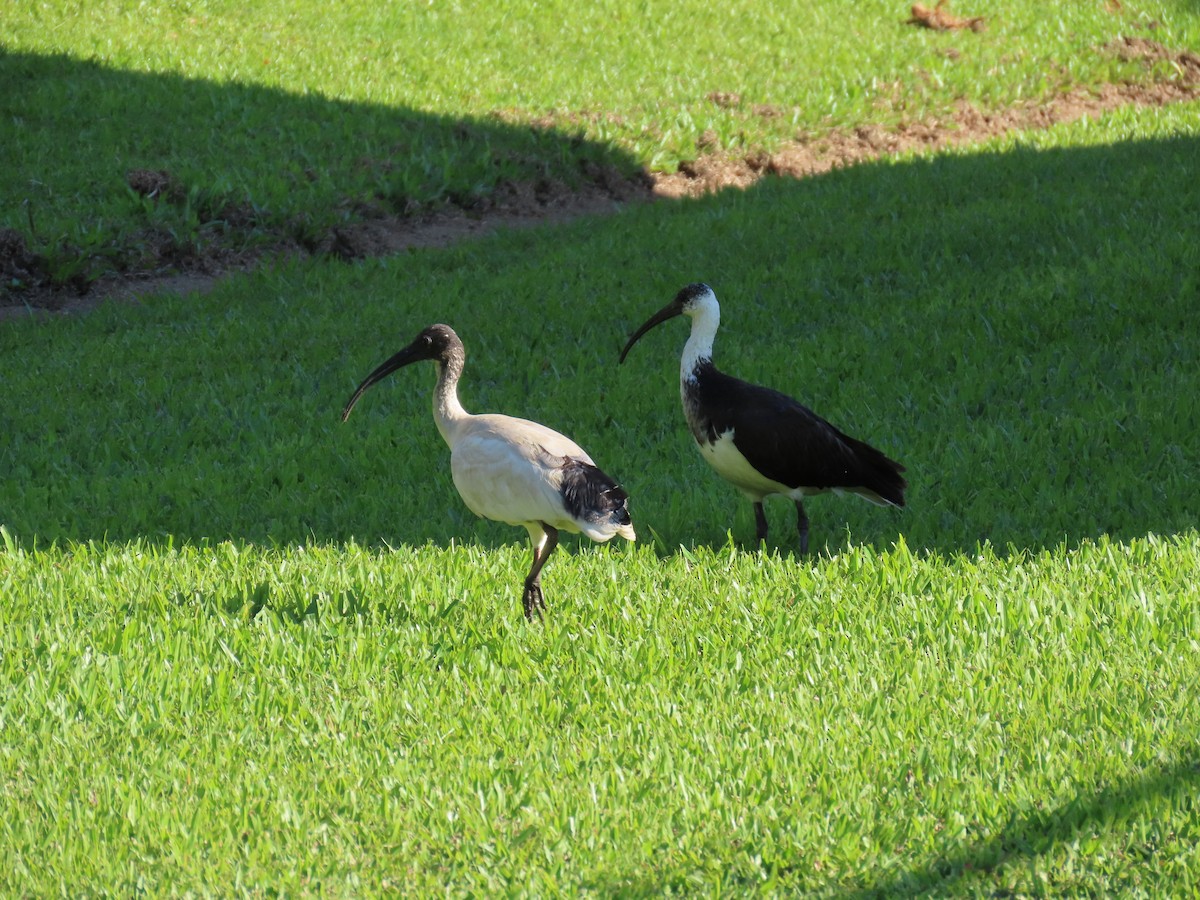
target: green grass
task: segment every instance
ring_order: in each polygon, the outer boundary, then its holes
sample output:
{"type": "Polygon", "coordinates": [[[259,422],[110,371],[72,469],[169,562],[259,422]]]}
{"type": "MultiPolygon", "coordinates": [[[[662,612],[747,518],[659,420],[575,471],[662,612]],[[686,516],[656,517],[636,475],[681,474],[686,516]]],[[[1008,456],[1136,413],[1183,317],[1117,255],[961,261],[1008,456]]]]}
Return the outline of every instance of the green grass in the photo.
{"type": "MultiPolygon", "coordinates": [[[[16,229],[39,255],[52,283],[84,285],[105,273],[192,264],[212,255],[281,244],[319,251],[333,228],[380,212],[404,214],[450,201],[469,208],[485,203],[500,182],[550,180],[578,183],[609,167],[628,173],[641,166],[668,171],[696,156],[702,139],[732,151],[769,149],[796,136],[871,122],[887,125],[945,115],[964,100],[988,109],[1052,97],[1066,88],[1116,81],[1178,78],[1171,66],[1123,62],[1098,49],[1124,35],[1149,36],[1172,48],[1200,47],[1200,17],[1194,5],[1178,0],[1107,11],[1104,4],[978,3],[968,10],[990,21],[985,33],[939,34],[903,25],[908,6],[887,2],[754,4],[651,3],[458,5],[192,2],[149,6],[115,2],[79,4],[54,2],[17,4],[6,13],[0,69],[0,115],[13,132],[0,173],[0,227],[16,229]],[[174,188],[148,200],[128,188],[130,170],[168,171],[174,188]],[[717,105],[712,94],[738,95],[739,102],[717,105]]],[[[19,277],[5,289],[29,287],[19,277]]]]}
{"type": "Polygon", "coordinates": [[[769,181],[746,191],[348,266],[299,262],[228,279],[209,295],[103,307],[82,318],[6,322],[0,332],[0,523],[0,829],[8,860],[0,892],[372,894],[380,891],[561,894],[750,893],[1179,895],[1200,884],[1199,535],[1195,528],[1198,361],[1189,321],[1200,295],[1193,212],[1200,206],[1200,108],[1195,105],[1117,114],[954,154],[865,165],[802,182],[769,181]],[[678,408],[676,372],[685,326],[659,328],[618,368],[623,338],[687,280],[707,279],[725,303],[717,363],[790,392],[909,466],[911,507],[900,513],[830,496],[810,501],[815,559],[796,560],[787,504],[767,505],[774,529],[766,553],[749,550],[750,510],[696,458],[678,408]],[[455,495],[428,407],[433,367],[407,369],[376,389],[344,426],[337,413],[360,377],[435,320],[455,325],[468,347],[464,405],[532,417],[570,433],[629,488],[641,544],[599,548],[571,539],[546,568],[547,622],[527,626],[517,600],[528,556],[521,530],[474,520],[455,495]]]}
{"type": "Polygon", "coordinates": [[[545,627],[528,628],[498,586],[518,583],[524,554],[462,546],[371,551],[355,544],[266,549],[224,544],[172,548],[148,542],[5,554],[0,827],[9,862],[1,882],[6,893],[174,891],[355,895],[383,890],[534,893],[792,890],[808,892],[1171,892],[1196,879],[1200,764],[1196,754],[1200,541],[1196,536],[1099,543],[1003,559],[990,552],[966,559],[857,548],[815,567],[723,546],[675,554],[586,552],[556,561],[547,580],[557,589],[545,627]]]}
{"type": "MultiPolygon", "coordinates": [[[[1189,895],[1200,885],[1200,533],[1196,531],[1200,366],[1192,325],[1200,294],[1200,104],[1133,110],[933,157],[907,157],[716,196],[360,263],[291,260],[226,279],[205,297],[153,297],[76,316],[0,323],[0,894],[423,894],[1189,895]],[[724,303],[717,364],[788,392],[908,465],[912,488],[903,513],[829,496],[809,502],[815,557],[796,559],[789,504],[768,502],[772,539],[757,551],[749,507],[699,461],[682,422],[675,379],[685,325],[664,325],[616,365],[625,336],[688,280],[708,280],[724,303]],[[467,345],[464,405],[534,418],[571,434],[629,489],[639,544],[598,547],[570,538],[544,571],[548,617],[529,626],[517,601],[529,554],[521,530],[474,519],[456,496],[429,410],[432,366],[409,368],[374,390],[345,425],[337,413],[365,373],[435,320],[453,324],[467,345]]],[[[404,210],[511,177],[582,178],[579,163],[671,166],[708,127],[728,146],[767,146],[798,131],[937,114],[960,97],[989,106],[1144,73],[1089,50],[1123,33],[1150,34],[1169,46],[1198,46],[1195,4],[971,7],[990,18],[984,35],[933,35],[900,26],[908,5],[753,9],[665,6],[430,8],[376,13],[301,5],[22,5],[6,12],[0,110],[16,132],[0,175],[1,225],[35,230],[63,268],[126,264],[138,242],[251,241],[284,223],[301,243],[368,200],[404,210]],[[122,188],[126,170],[167,168],[182,192],[155,205],[122,188]],[[573,123],[578,134],[522,126],[548,110],[573,123]],[[729,110],[705,99],[715,89],[743,95],[729,110]],[[788,110],[774,119],[752,115],[757,102],[788,110]]]]}

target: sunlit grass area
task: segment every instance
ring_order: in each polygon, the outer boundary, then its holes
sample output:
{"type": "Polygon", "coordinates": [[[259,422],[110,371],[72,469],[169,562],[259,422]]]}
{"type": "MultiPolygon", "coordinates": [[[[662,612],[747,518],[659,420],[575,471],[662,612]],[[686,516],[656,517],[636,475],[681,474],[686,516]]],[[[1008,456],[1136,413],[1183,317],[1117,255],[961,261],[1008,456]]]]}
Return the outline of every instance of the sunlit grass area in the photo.
{"type": "Polygon", "coordinates": [[[1200,541],[1194,533],[1176,538],[1094,543],[1004,558],[854,549],[814,566],[725,546],[672,554],[584,552],[556,561],[554,606],[544,626],[528,627],[504,593],[524,569],[517,553],[464,546],[372,550],[353,544],[266,549],[228,543],[175,548],[143,541],[4,554],[3,742],[0,773],[6,892],[197,890],[349,895],[382,891],[659,893],[674,891],[926,891],[1167,892],[1195,876],[1197,762],[1195,744],[1200,541]]]}

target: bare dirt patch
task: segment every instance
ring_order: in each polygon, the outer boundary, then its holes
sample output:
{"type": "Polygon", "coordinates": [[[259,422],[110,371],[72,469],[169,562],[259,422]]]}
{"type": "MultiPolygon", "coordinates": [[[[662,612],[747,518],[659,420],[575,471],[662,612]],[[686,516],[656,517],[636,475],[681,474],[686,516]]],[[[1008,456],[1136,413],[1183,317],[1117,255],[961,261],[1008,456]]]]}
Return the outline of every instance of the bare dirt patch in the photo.
{"type": "MultiPolygon", "coordinates": [[[[217,247],[182,258],[166,244],[157,252],[152,234],[144,237],[152,259],[143,269],[86,283],[51,286],[44,275],[44,261],[31,251],[20,232],[0,229],[0,285],[33,285],[19,292],[0,289],[0,319],[32,312],[71,312],[88,309],[105,300],[137,301],[142,296],[167,292],[182,294],[207,291],[222,275],[251,267],[270,257],[320,255],[352,260],[393,254],[411,248],[444,246],[503,228],[516,228],[613,212],[630,203],[695,197],[730,188],[747,188],[766,176],[803,178],[890,155],[971,144],[1013,131],[1042,129],[1130,105],[1161,106],[1200,98],[1200,54],[1170,50],[1157,42],[1139,37],[1124,37],[1100,49],[1126,61],[1141,60],[1148,66],[1170,65],[1173,80],[1136,84],[1112,84],[1067,92],[1048,101],[988,112],[964,102],[944,118],[899,123],[892,128],[869,125],[796,139],[776,152],[727,153],[716,150],[717,135],[699,135],[700,156],[672,173],[638,173],[632,176],[597,166],[583,168],[582,186],[572,187],[553,180],[504,184],[489,196],[410,215],[398,215],[359,205],[354,223],[340,225],[302,246],[281,234],[277,242],[253,253],[232,253],[217,247]]],[[[168,197],[179,188],[168,172],[138,170],[127,174],[129,187],[146,198],[168,197]]],[[[230,208],[221,211],[226,227],[254,227],[253,213],[230,208]]],[[[724,108],[742,104],[740,95],[715,91],[705,99],[724,108]]],[[[773,115],[776,110],[754,108],[755,115],[773,115]]]]}
{"type": "MultiPolygon", "coordinates": [[[[37,279],[40,263],[38,257],[30,251],[23,235],[14,229],[6,228],[0,230],[0,277],[5,285],[15,280],[25,282],[37,279]]],[[[3,295],[0,295],[0,308],[2,308],[3,295]]]]}
{"type": "Polygon", "coordinates": [[[696,197],[722,189],[748,187],[767,175],[802,178],[882,157],[926,149],[938,149],[975,143],[1013,131],[1044,129],[1132,104],[1159,106],[1200,98],[1200,84],[1194,82],[1145,85],[1106,85],[1096,91],[1071,91],[1049,102],[986,113],[965,102],[948,118],[925,121],[903,122],[891,130],[869,124],[850,131],[835,131],[815,138],[793,141],[777,152],[742,155],[709,154],[682,165],[677,173],[655,176],[655,194],[661,197],[696,197]]]}
{"type": "Polygon", "coordinates": [[[1170,64],[1179,74],[1182,80],[1193,85],[1200,83],[1200,55],[1191,51],[1173,51],[1158,42],[1137,36],[1126,36],[1107,45],[1104,50],[1124,61],[1140,60],[1147,63],[1164,62],[1170,64]]]}
{"type": "Polygon", "coordinates": [[[149,199],[157,199],[161,197],[179,197],[183,192],[182,186],[165,170],[154,170],[136,169],[128,172],[126,176],[126,183],[136,194],[149,199]]]}

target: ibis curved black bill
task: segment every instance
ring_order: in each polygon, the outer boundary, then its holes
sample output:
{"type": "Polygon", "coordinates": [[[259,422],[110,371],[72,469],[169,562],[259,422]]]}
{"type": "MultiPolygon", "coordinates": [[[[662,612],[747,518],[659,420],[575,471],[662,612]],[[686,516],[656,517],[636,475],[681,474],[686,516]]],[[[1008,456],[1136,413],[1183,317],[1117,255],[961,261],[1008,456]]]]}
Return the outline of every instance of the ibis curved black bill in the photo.
{"type": "Polygon", "coordinates": [[[420,352],[421,348],[415,342],[399,351],[371,372],[360,384],[343,409],[340,419],[345,422],[359,399],[370,387],[396,370],[412,363],[428,358],[420,352]]]}
{"type": "Polygon", "coordinates": [[[457,366],[457,374],[461,374],[463,361],[465,357],[461,341],[448,325],[436,324],[426,328],[407,346],[395,354],[379,366],[364,379],[345,406],[341,418],[346,421],[356,402],[367,389],[397,369],[418,361],[435,360],[442,364],[457,366]]]}
{"type": "Polygon", "coordinates": [[[677,301],[673,301],[655,313],[641,326],[631,336],[620,354],[619,363],[623,363],[630,349],[644,334],[659,324],[682,314],[682,307],[677,301]]]}

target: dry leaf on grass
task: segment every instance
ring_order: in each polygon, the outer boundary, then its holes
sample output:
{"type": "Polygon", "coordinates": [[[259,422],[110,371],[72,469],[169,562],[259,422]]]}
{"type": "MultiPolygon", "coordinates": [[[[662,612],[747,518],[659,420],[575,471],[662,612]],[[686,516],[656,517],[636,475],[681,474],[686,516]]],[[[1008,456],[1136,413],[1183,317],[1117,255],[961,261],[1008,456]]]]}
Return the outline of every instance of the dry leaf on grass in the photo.
{"type": "Polygon", "coordinates": [[[940,0],[933,9],[918,3],[911,6],[911,18],[905,24],[912,24],[936,30],[951,30],[968,28],[977,32],[983,31],[986,27],[983,16],[979,16],[966,18],[957,16],[949,12],[947,8],[947,0],[940,0]]]}

